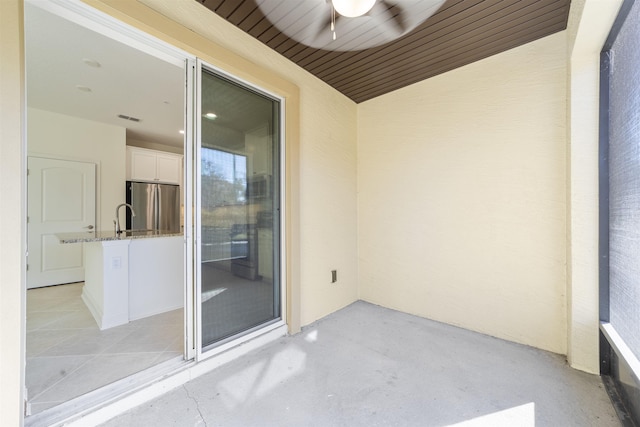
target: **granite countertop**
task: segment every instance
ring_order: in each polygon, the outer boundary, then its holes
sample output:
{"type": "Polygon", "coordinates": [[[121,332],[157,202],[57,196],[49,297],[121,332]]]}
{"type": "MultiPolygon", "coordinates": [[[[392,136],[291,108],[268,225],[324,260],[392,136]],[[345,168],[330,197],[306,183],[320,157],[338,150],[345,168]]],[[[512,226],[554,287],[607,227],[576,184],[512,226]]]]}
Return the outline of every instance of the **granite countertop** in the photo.
{"type": "Polygon", "coordinates": [[[184,232],[178,232],[163,230],[132,230],[124,231],[120,234],[116,236],[115,231],[99,231],[66,233],[57,233],[56,236],[63,244],[73,243],[90,242],[111,241],[163,237],[182,236],[184,232]]]}

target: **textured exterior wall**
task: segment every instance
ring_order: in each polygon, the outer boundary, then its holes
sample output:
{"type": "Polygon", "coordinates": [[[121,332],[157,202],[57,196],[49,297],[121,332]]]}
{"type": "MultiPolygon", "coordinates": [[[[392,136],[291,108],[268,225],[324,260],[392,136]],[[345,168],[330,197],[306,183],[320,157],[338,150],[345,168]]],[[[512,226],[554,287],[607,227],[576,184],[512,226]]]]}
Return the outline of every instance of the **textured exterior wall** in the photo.
{"type": "Polygon", "coordinates": [[[21,0],[1,0],[0,5],[0,426],[18,426],[21,422],[24,378],[25,285],[24,238],[25,204],[25,171],[23,167],[24,83],[22,21],[23,9],[21,0]]]}
{"type": "Polygon", "coordinates": [[[599,55],[622,0],[581,0],[572,2],[567,32],[568,36],[568,55],[570,59],[568,70],[568,100],[567,189],[569,202],[567,213],[567,249],[568,361],[575,368],[594,373],[599,373],[599,345],[598,330],[599,320],[598,277],[598,190],[599,74],[600,62],[599,55]]]}
{"type": "Polygon", "coordinates": [[[360,297],[367,301],[559,353],[566,353],[565,211],[566,207],[565,171],[566,131],[566,34],[559,33],[359,105],[358,148],[360,297]]]}

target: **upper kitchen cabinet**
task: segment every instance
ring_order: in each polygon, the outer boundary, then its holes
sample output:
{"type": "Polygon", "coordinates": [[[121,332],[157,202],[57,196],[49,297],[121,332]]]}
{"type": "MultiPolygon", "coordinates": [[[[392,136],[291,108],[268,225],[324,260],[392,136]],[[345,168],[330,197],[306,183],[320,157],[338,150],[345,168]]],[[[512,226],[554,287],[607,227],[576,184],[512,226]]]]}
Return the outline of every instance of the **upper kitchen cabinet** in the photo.
{"type": "Polygon", "coordinates": [[[257,175],[264,174],[269,175],[273,173],[271,169],[272,155],[273,144],[271,140],[272,136],[268,125],[265,125],[252,130],[245,133],[245,145],[248,156],[248,170],[250,175],[257,175]]]}
{"type": "Polygon", "coordinates": [[[160,182],[164,183],[179,184],[181,183],[182,168],[183,156],[178,154],[127,146],[127,179],[137,181],[160,182]]]}

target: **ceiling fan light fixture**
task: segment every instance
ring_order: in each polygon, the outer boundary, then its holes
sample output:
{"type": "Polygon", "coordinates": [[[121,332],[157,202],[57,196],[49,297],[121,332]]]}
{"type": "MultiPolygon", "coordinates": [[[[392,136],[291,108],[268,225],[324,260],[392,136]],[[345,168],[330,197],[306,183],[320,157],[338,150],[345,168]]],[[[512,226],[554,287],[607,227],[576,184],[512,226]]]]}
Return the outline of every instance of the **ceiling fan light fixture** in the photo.
{"type": "Polygon", "coordinates": [[[356,17],[361,16],[365,14],[370,10],[371,10],[376,0],[332,0],[333,7],[335,8],[336,12],[345,17],[356,17]]]}

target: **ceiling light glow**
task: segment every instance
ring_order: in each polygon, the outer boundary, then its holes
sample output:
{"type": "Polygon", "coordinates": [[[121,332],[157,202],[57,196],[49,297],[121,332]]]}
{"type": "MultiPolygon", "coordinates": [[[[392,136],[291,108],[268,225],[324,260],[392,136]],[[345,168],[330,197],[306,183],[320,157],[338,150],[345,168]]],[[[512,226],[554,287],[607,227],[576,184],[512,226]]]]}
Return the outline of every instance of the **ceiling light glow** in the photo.
{"type": "Polygon", "coordinates": [[[356,17],[361,16],[365,14],[371,10],[375,3],[375,0],[332,0],[332,3],[336,11],[341,15],[347,17],[356,17]]]}
{"type": "Polygon", "coordinates": [[[217,118],[217,115],[214,113],[210,112],[205,114],[205,117],[210,120],[213,120],[217,118]]]}
{"type": "Polygon", "coordinates": [[[179,130],[180,135],[181,134],[184,134],[186,132],[183,130],[179,130]]]}

